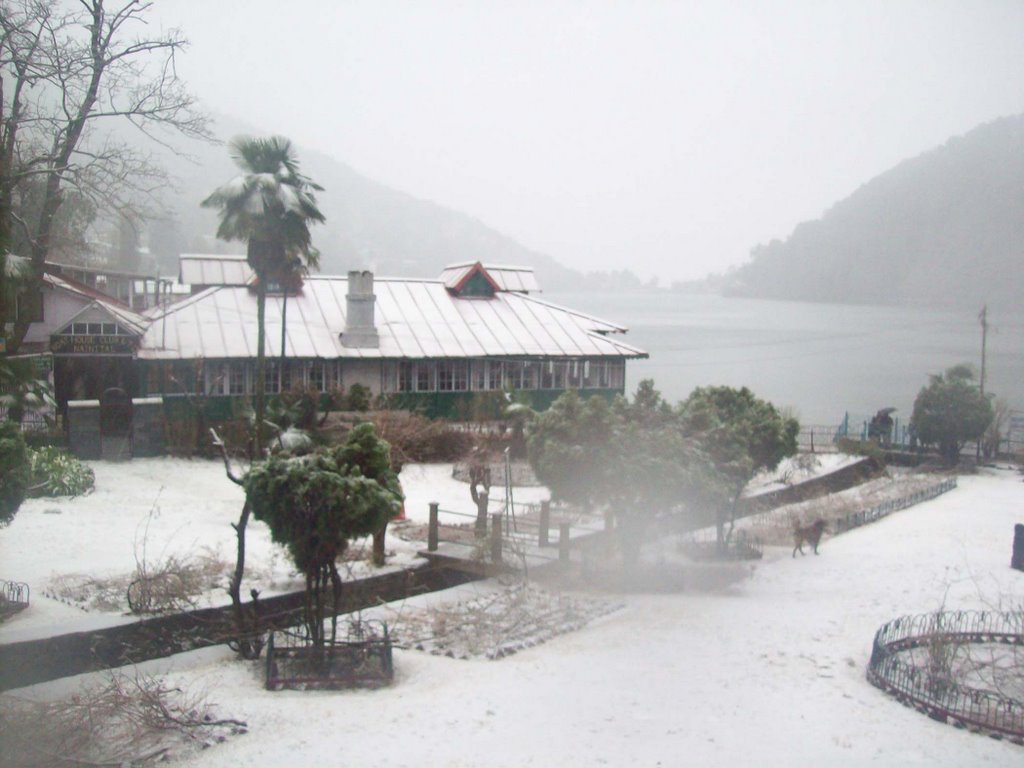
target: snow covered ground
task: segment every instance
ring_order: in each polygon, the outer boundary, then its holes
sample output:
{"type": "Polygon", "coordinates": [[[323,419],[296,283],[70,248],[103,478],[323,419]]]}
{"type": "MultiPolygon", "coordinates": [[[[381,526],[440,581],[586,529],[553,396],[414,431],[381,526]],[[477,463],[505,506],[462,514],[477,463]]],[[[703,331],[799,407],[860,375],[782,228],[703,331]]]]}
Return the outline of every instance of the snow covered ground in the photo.
{"type": "MultiPolygon", "coordinates": [[[[199,605],[226,604],[226,569],[235,563],[235,535],[230,523],[237,521],[245,497],[242,490],[226,478],[221,462],[154,457],[123,463],[89,462],[96,475],[96,491],[77,498],[27,499],[8,528],[0,530],[0,579],[29,583],[32,597],[30,608],[0,625],[0,642],[12,642],[136,620],[127,613],[124,592],[140,560],[153,566],[171,557],[198,557],[223,566],[199,599],[199,605]],[[109,597],[119,599],[121,606],[72,599],[65,594],[63,600],[51,599],[92,578],[112,581],[109,597]]],[[[476,515],[467,484],[452,478],[452,464],[410,464],[401,473],[407,520],[426,523],[430,502],[437,501],[442,511],[476,515]]],[[[272,543],[267,526],[252,519],[247,530],[247,576],[242,593],[258,587],[265,596],[304,588],[284,549],[272,543]]],[[[426,546],[401,539],[394,524],[387,539],[388,567],[404,567],[417,560],[416,551],[426,546]]],[[[358,542],[351,548],[348,568],[353,577],[367,572],[368,542],[358,542]]],[[[514,503],[535,503],[550,496],[546,488],[514,488],[514,503]]],[[[492,506],[496,511],[505,498],[503,488],[492,488],[492,506]]],[[[465,519],[442,514],[442,522],[459,523],[465,519]]],[[[86,585],[76,591],[91,595],[97,591],[86,585]]]]}
{"type": "MultiPolygon", "coordinates": [[[[876,628],[895,616],[946,608],[1017,607],[1024,605],[1024,575],[1008,568],[1014,523],[1024,522],[1024,484],[1018,474],[1004,468],[961,478],[958,490],[824,542],[819,557],[790,558],[790,547],[769,547],[749,578],[718,594],[615,594],[622,607],[581,629],[498,661],[448,659],[411,650],[395,651],[396,679],[390,689],[352,692],[265,692],[260,684],[261,664],[238,662],[224,648],[208,649],[144,665],[189,690],[207,690],[219,714],[247,720],[250,732],[188,757],[188,764],[210,767],[308,765],[411,766],[944,765],[1012,765],[1024,758],[1023,749],[939,724],[893,701],[866,683],[864,672],[876,628]]],[[[0,567],[44,577],[56,567],[82,568],[98,554],[114,569],[132,566],[115,542],[84,534],[146,514],[156,488],[136,490],[112,494],[87,512],[75,503],[32,502],[0,536],[0,567]],[[83,518],[49,534],[27,553],[32,532],[42,537],[48,505],[83,518]]],[[[226,481],[196,478],[193,465],[183,461],[161,493],[155,522],[188,543],[221,546],[241,496],[226,481]],[[178,516],[183,504],[193,511],[223,505],[222,520],[198,523],[178,516]]],[[[466,486],[449,486],[444,468],[420,468],[423,484],[406,482],[413,515],[429,499],[456,505],[466,486]]],[[[495,586],[475,584],[416,598],[420,606],[469,597],[495,586]]],[[[17,693],[49,697],[70,690],[77,681],[65,679],[17,693]]],[[[100,488],[88,503],[105,498],[103,466],[96,466],[100,488]]],[[[3,628],[0,640],[7,640],[24,615],[3,628]]],[[[259,544],[256,559],[272,557],[259,544]]]]}

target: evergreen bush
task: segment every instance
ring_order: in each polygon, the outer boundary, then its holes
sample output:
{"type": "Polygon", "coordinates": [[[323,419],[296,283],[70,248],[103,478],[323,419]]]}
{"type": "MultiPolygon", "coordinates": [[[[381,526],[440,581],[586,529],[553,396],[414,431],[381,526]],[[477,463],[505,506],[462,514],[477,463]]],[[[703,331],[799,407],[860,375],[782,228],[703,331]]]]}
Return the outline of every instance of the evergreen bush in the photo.
{"type": "Polygon", "coordinates": [[[92,491],[95,486],[95,476],[93,470],[67,451],[53,447],[44,447],[37,450],[28,449],[31,478],[29,488],[31,496],[78,496],[92,491]]]}
{"type": "Polygon", "coordinates": [[[19,426],[12,422],[0,422],[0,526],[5,526],[11,522],[26,495],[30,476],[30,472],[28,452],[19,426]]]}

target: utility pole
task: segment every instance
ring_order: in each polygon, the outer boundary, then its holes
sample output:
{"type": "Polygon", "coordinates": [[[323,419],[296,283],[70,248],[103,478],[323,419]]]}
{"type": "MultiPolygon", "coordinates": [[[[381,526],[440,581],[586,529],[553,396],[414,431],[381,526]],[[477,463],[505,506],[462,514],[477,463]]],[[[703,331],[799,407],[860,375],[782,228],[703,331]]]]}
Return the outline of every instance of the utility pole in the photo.
{"type": "MultiPolygon", "coordinates": [[[[981,364],[980,377],[980,392],[983,397],[985,393],[986,359],[987,331],[988,331],[987,312],[987,305],[984,305],[978,317],[982,330],[981,364]]],[[[976,442],[976,461],[980,461],[981,453],[981,438],[976,442]]]]}
{"type": "Polygon", "coordinates": [[[979,315],[979,319],[982,330],[981,369],[980,374],[980,391],[983,396],[985,392],[986,370],[986,350],[988,323],[987,320],[987,305],[984,305],[979,315]]]}

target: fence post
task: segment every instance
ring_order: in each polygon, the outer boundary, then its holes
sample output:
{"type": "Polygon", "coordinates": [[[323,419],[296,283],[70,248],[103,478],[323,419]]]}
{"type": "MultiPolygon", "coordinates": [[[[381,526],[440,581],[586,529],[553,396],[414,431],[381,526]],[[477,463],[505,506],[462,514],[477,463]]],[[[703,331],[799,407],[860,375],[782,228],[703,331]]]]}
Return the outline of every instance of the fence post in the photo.
{"type": "Polygon", "coordinates": [[[550,510],[550,500],[541,501],[538,546],[543,547],[548,546],[549,542],[550,510]]]}
{"type": "Polygon", "coordinates": [[[565,564],[569,563],[570,545],[570,524],[566,522],[562,522],[559,526],[559,562],[565,564]]]}
{"type": "Polygon", "coordinates": [[[478,538],[486,536],[488,506],[489,502],[489,495],[487,491],[483,491],[477,497],[477,516],[475,524],[475,534],[478,538]]]}
{"type": "Polygon", "coordinates": [[[428,546],[428,551],[436,551],[438,547],[438,514],[439,502],[429,502],[428,546]]]}
{"type": "Polygon", "coordinates": [[[1024,571],[1024,524],[1016,524],[1014,528],[1013,551],[1012,549],[1011,568],[1024,571]]]}
{"type": "Polygon", "coordinates": [[[491,558],[494,563],[502,563],[502,543],[501,520],[501,513],[493,513],[491,516],[491,558]]]}

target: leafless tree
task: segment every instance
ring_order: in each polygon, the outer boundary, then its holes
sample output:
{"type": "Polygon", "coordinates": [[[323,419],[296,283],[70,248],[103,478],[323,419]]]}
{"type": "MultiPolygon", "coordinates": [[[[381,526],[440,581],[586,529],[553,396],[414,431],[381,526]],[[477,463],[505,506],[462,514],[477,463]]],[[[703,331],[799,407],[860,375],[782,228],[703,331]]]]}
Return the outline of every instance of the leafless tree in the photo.
{"type": "Polygon", "coordinates": [[[45,766],[141,766],[184,756],[248,731],[245,721],[217,717],[204,694],[169,686],[165,680],[137,672],[117,670],[109,673],[106,680],[82,687],[71,696],[54,701],[39,703],[8,697],[0,714],[0,745],[5,765],[20,768],[35,768],[45,766]]]}
{"type": "MultiPolygon", "coordinates": [[[[142,0],[79,0],[71,5],[54,0],[0,0],[0,258],[17,247],[24,250],[38,279],[53,246],[57,213],[69,195],[117,213],[137,212],[166,181],[166,175],[147,152],[116,138],[109,130],[114,120],[127,121],[152,140],[166,144],[174,134],[210,139],[207,119],[176,74],[175,57],[187,44],[178,29],[149,35],[146,16],[153,3],[142,0]],[[25,204],[31,188],[32,206],[25,204]]],[[[10,306],[0,303],[0,328],[15,322],[8,340],[8,351],[16,351],[29,326],[13,316],[10,306]]]]}

